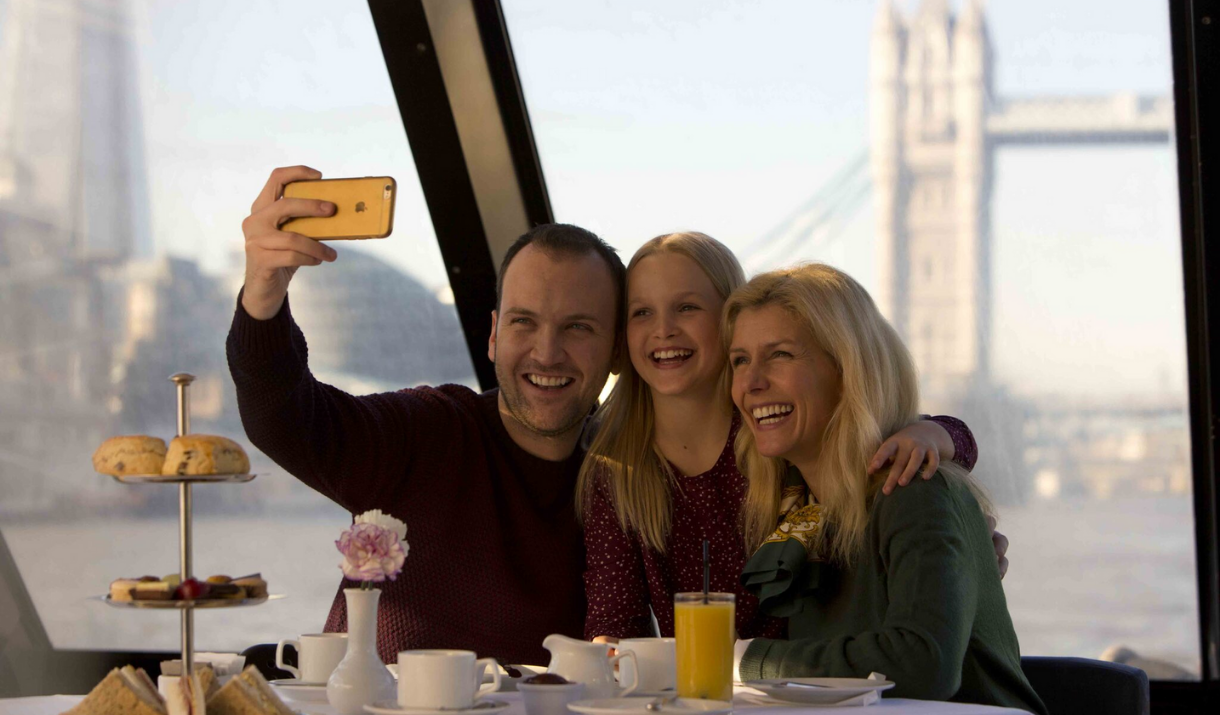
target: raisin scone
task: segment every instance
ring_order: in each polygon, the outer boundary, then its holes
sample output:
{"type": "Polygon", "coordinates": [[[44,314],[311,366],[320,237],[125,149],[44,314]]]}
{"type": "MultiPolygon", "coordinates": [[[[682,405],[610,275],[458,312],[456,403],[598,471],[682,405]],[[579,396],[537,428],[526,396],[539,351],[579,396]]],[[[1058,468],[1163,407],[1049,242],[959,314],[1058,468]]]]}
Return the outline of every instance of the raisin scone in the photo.
{"type": "Polygon", "coordinates": [[[232,440],[221,436],[198,434],[191,434],[175,438],[171,441],[161,474],[171,475],[246,474],[249,470],[249,460],[242,447],[232,440]]]}
{"type": "Polygon", "coordinates": [[[114,476],[161,474],[167,453],[166,444],[162,439],[145,435],[131,435],[108,438],[97,450],[92,458],[94,468],[97,472],[114,476]]]}

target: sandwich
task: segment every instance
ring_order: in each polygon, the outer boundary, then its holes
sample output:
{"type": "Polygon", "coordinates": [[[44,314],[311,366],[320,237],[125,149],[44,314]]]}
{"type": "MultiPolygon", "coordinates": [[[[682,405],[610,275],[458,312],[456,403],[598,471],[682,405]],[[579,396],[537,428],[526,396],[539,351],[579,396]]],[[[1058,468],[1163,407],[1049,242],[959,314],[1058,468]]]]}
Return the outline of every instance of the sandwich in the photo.
{"type": "Polygon", "coordinates": [[[198,674],[193,674],[189,677],[180,676],[176,679],[163,684],[166,688],[166,703],[168,715],[206,715],[205,696],[205,689],[198,674]]]}
{"type": "Polygon", "coordinates": [[[294,711],[288,708],[268,684],[256,667],[248,666],[241,674],[232,678],[207,701],[207,715],[295,715],[294,711]]]}
{"type": "Polygon", "coordinates": [[[168,715],[166,704],[145,671],[131,666],[126,666],[112,670],[78,705],[67,711],[62,715],[168,715]]]}

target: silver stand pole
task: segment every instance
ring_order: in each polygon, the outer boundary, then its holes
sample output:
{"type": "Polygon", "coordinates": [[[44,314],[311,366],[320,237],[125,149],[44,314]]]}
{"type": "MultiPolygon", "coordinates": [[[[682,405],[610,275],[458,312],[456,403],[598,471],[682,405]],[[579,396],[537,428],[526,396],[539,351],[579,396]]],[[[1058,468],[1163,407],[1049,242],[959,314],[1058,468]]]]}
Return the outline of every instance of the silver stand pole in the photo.
{"type": "MultiPolygon", "coordinates": [[[[192,559],[192,484],[183,481],[180,486],[180,581],[183,582],[192,577],[193,568],[192,559]]],[[[190,417],[189,386],[196,377],[186,373],[177,373],[169,378],[177,387],[177,428],[178,436],[183,436],[190,433],[190,417]]],[[[181,636],[182,678],[189,678],[193,673],[194,639],[193,608],[188,606],[181,610],[181,636]]]]}

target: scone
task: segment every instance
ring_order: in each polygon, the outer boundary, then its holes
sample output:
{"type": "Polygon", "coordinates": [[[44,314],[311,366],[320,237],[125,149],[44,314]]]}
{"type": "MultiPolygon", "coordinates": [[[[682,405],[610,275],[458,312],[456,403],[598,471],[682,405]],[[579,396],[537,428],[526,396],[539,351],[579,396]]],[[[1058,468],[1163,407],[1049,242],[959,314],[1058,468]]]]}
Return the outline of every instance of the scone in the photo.
{"type": "Polygon", "coordinates": [[[106,440],[95,452],[92,459],[95,471],[114,476],[161,474],[167,451],[165,442],[159,438],[143,435],[113,437],[106,440]]]}
{"type": "Polygon", "coordinates": [[[244,474],[249,471],[249,460],[242,447],[232,440],[220,436],[197,434],[191,434],[174,438],[171,442],[161,472],[164,475],[244,474]]]}

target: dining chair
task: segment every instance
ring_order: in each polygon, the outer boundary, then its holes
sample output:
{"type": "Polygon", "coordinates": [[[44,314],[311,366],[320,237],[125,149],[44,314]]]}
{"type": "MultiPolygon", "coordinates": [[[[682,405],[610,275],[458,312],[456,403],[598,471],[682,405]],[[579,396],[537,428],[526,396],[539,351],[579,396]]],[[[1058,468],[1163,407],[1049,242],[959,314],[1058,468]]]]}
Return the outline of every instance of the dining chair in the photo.
{"type": "Polygon", "coordinates": [[[1050,715],[1075,715],[1079,713],[1107,713],[1111,715],[1150,715],[1150,694],[1148,677],[1143,670],[1128,665],[1084,658],[1026,656],[1021,658],[1021,667],[1030,684],[1043,701],[1050,715]]]}
{"type": "MultiPolygon", "coordinates": [[[[277,643],[253,645],[242,652],[247,666],[254,665],[267,681],[293,678],[291,673],[277,668],[275,664],[277,643]]],[[[296,666],[296,652],[292,649],[285,649],[284,660],[286,664],[296,666]]]]}

